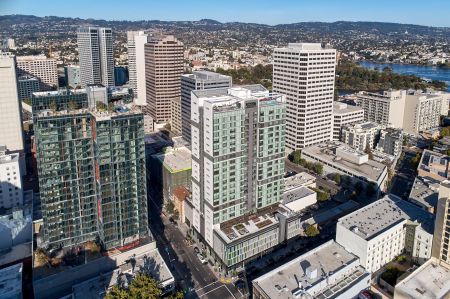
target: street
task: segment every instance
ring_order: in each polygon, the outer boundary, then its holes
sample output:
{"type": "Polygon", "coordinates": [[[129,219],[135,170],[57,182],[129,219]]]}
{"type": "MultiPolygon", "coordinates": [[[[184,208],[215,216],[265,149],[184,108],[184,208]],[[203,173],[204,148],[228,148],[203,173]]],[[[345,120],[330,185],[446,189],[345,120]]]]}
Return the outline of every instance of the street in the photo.
{"type": "Polygon", "coordinates": [[[149,200],[149,206],[150,228],[157,242],[157,246],[161,254],[174,275],[176,283],[185,293],[185,298],[189,299],[194,298],[233,298],[237,299],[246,298],[238,289],[231,284],[226,284],[218,281],[209,266],[201,263],[196,254],[192,246],[188,246],[185,241],[185,237],[178,228],[176,224],[172,224],[166,216],[160,214],[160,208],[157,207],[152,200],[149,200]]]}
{"type": "Polygon", "coordinates": [[[412,185],[414,181],[416,174],[416,170],[411,167],[411,159],[415,156],[415,152],[405,151],[404,149],[404,157],[398,164],[395,169],[395,174],[392,180],[391,188],[390,189],[390,193],[400,197],[404,199],[407,199],[411,190],[412,185]]]}

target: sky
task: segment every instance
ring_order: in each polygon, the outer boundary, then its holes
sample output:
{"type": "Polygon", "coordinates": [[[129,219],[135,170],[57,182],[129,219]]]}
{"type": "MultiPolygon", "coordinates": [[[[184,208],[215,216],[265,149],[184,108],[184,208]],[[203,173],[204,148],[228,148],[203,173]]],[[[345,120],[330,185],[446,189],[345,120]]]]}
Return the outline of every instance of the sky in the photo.
{"type": "Polygon", "coordinates": [[[375,21],[413,24],[446,27],[450,27],[450,0],[157,0],[23,0],[0,0],[0,15],[23,14],[41,16],[54,16],[88,18],[111,20],[156,20],[179,21],[199,20],[205,18],[217,20],[223,22],[249,22],[273,25],[310,21],[321,21],[325,22],[342,21],[375,21]]]}

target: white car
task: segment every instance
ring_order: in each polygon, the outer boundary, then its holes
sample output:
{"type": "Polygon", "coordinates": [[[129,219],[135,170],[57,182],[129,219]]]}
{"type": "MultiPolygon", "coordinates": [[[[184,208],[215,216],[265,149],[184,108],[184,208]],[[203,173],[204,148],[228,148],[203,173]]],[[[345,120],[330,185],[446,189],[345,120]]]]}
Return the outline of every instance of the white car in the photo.
{"type": "Polygon", "coordinates": [[[207,264],[207,262],[206,258],[202,257],[204,256],[202,255],[199,253],[198,252],[197,256],[201,263],[203,264],[207,264]]]}

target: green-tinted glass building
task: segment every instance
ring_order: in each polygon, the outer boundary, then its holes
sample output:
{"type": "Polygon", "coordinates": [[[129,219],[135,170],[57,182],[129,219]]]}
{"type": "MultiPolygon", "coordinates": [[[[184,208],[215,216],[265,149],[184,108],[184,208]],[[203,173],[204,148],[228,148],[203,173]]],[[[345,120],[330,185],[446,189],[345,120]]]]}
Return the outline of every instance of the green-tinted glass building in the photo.
{"type": "Polygon", "coordinates": [[[71,246],[98,238],[108,248],[124,245],[148,236],[147,203],[146,194],[145,151],[143,121],[143,114],[135,107],[131,105],[118,107],[112,111],[101,111],[94,108],[88,108],[82,90],[76,93],[64,92],[53,92],[50,98],[42,94],[34,95],[33,103],[44,103],[54,109],[39,111],[39,105],[33,113],[35,133],[36,151],[43,218],[43,238],[45,246],[71,246]],[[59,105],[51,104],[51,99],[56,99],[61,103],[79,101],[85,109],[58,110],[59,105]]]}
{"type": "Polygon", "coordinates": [[[192,193],[193,213],[192,220],[194,229],[203,237],[208,245],[213,247],[213,226],[247,215],[251,215],[280,202],[283,191],[285,132],[286,109],[284,96],[271,93],[260,84],[240,87],[192,91],[191,122],[192,160],[192,193]]]}

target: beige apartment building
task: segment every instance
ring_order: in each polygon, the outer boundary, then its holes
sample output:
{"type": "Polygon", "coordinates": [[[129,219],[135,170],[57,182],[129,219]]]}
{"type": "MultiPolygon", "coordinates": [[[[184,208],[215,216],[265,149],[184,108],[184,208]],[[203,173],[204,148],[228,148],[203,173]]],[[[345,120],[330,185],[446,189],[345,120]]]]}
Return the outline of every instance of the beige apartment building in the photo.
{"type": "Polygon", "coordinates": [[[172,100],[180,98],[181,94],[181,81],[180,77],[183,72],[184,44],[173,36],[169,35],[167,36],[161,36],[152,38],[149,42],[145,44],[145,67],[146,89],[146,98],[147,104],[144,110],[146,114],[151,116],[156,123],[160,124],[170,122],[172,115],[172,100]]]}
{"type": "Polygon", "coordinates": [[[19,76],[30,75],[37,78],[39,81],[39,87],[40,91],[45,91],[54,89],[58,88],[58,83],[57,64],[55,59],[48,58],[44,55],[38,55],[36,56],[20,56],[16,57],[17,67],[17,75],[19,76]]]}

